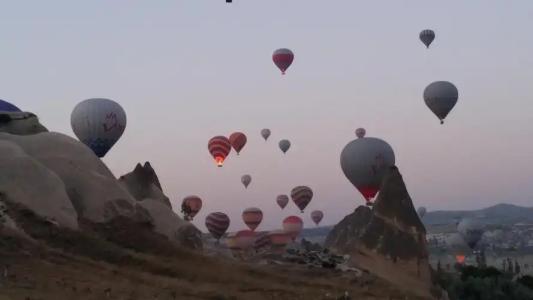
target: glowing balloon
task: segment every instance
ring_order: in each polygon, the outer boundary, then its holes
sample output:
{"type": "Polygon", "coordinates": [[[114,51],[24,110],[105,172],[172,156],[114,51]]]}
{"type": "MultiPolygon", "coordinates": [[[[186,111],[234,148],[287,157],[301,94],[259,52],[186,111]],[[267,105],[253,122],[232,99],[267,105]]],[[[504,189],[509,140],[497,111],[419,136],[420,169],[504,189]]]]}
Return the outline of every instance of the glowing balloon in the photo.
{"type": "Polygon", "coordinates": [[[99,157],[103,157],[121,137],[126,127],[126,114],[122,107],[114,101],[108,99],[98,98],[93,98],[81,102],[77,104],[71,114],[71,126],[73,131],[80,141],[86,145],[99,157]]]}
{"type": "Polygon", "coordinates": [[[245,224],[253,231],[259,226],[263,218],[263,214],[261,210],[260,209],[255,207],[251,207],[244,210],[242,214],[242,218],[245,224]]]}
{"type": "Polygon", "coordinates": [[[236,133],[232,133],[229,138],[230,143],[234,150],[235,150],[238,155],[245,145],[247,141],[247,139],[246,135],[240,132],[234,132],[236,133]]]}
{"type": "Polygon", "coordinates": [[[446,117],[456,104],[459,96],[457,88],[451,83],[446,81],[438,81],[432,83],[425,88],[423,95],[424,100],[426,104],[433,113],[438,117],[442,125],[446,117]]]}
{"type": "Polygon", "coordinates": [[[210,214],[206,217],[205,224],[208,230],[214,238],[218,240],[224,235],[228,228],[230,224],[230,220],[228,216],[225,214],[221,212],[215,212],[210,214]]]}
{"type": "Polygon", "coordinates": [[[293,188],[291,192],[291,197],[293,201],[296,205],[301,211],[303,213],[305,208],[310,202],[312,199],[313,195],[313,191],[309,187],[305,186],[298,186],[294,188],[293,188]]]}
{"type": "Polygon", "coordinates": [[[282,48],[275,51],[274,52],[272,58],[275,64],[281,71],[284,76],[285,72],[289,67],[292,63],[294,59],[294,55],[292,51],[288,49],[284,48],[282,48]]]}
{"type": "Polygon", "coordinates": [[[229,154],[231,150],[231,146],[230,142],[226,137],[222,136],[216,136],[212,138],[211,138],[208,143],[208,149],[210,153],[213,157],[218,166],[218,167],[222,167],[224,162],[226,158],[229,154]]]}
{"type": "Polygon", "coordinates": [[[354,140],[346,145],[341,154],[340,161],[341,167],[345,175],[348,179],[361,193],[366,200],[368,205],[371,205],[371,199],[375,197],[380,188],[382,181],[387,169],[395,164],[395,156],[393,151],[389,144],[380,139],[371,137],[362,138],[354,140]]]}
{"type": "Polygon", "coordinates": [[[280,209],[284,209],[286,205],[287,205],[289,201],[289,197],[286,195],[278,195],[276,199],[277,204],[282,208],[280,209]]]}
{"type": "Polygon", "coordinates": [[[182,204],[182,212],[184,215],[184,219],[187,220],[192,220],[194,217],[200,210],[202,206],[202,201],[200,197],[192,195],[193,196],[188,196],[183,199],[182,204]]]}

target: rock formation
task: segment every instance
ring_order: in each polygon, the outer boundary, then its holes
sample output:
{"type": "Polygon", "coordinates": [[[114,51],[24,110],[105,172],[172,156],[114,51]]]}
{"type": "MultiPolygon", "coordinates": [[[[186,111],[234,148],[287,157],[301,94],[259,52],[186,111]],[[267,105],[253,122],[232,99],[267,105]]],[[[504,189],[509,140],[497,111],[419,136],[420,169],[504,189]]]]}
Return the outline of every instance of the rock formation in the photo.
{"type": "Polygon", "coordinates": [[[426,231],[416,212],[401,175],[396,167],[391,167],[385,177],[378,196],[372,209],[361,207],[338,223],[327,238],[327,245],[336,251],[345,254],[350,254],[352,263],[360,267],[370,270],[377,275],[405,288],[415,290],[423,297],[428,297],[432,284],[425,235],[426,231]]]}
{"type": "Polygon", "coordinates": [[[130,193],[137,201],[141,201],[145,199],[153,199],[161,202],[171,208],[172,208],[169,198],[164,195],[158,178],[154,170],[151,166],[149,162],[145,162],[144,166],[138,163],[133,171],[120,177],[119,181],[130,193]]]}
{"type": "Polygon", "coordinates": [[[126,218],[132,221],[151,225],[153,231],[165,236],[173,243],[193,248],[201,248],[201,233],[190,223],[185,221],[172,211],[169,198],[163,194],[161,186],[155,172],[148,162],[142,166],[138,164],[133,172],[123,176],[118,180],[101,160],[87,147],[75,139],[59,133],[48,132],[44,126],[40,125],[36,116],[30,113],[12,113],[0,112],[0,185],[0,228],[22,231],[6,207],[17,207],[30,211],[40,218],[57,226],[78,230],[85,230],[85,224],[101,224],[108,223],[118,218],[126,218]]]}

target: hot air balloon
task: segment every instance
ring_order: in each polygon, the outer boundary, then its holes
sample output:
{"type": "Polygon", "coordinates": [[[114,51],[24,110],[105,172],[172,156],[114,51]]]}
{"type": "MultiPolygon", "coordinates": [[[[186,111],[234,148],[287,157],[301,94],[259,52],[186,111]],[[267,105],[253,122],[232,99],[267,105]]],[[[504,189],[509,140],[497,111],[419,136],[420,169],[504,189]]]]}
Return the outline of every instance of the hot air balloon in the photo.
{"type": "Polygon", "coordinates": [[[268,232],[256,232],[254,244],[253,246],[256,251],[258,251],[262,249],[268,248],[272,245],[269,234],[268,232]]]}
{"type": "Polygon", "coordinates": [[[462,265],[466,262],[465,261],[466,256],[462,254],[457,254],[456,256],[455,254],[456,263],[462,265]]]}
{"type": "Polygon", "coordinates": [[[279,147],[283,153],[286,153],[289,149],[291,145],[290,141],[285,139],[279,142],[279,147]]]}
{"type": "Polygon", "coordinates": [[[200,210],[202,206],[202,202],[201,198],[197,196],[192,195],[184,198],[182,202],[182,212],[184,215],[184,219],[187,220],[192,220],[194,217],[200,210]]]}
{"type": "Polygon", "coordinates": [[[108,99],[98,98],[93,98],[81,102],[77,104],[71,114],[71,126],[73,131],[80,141],[86,145],[99,157],[103,157],[119,139],[122,135],[126,126],[126,114],[122,107],[114,101],[108,99]]]}
{"type": "Polygon", "coordinates": [[[435,38],[435,34],[433,30],[427,29],[426,30],[422,30],[419,35],[420,40],[424,43],[424,45],[428,48],[435,38]]]}
{"type": "Polygon", "coordinates": [[[483,235],[484,229],[482,225],[478,220],[471,218],[463,218],[457,226],[457,230],[461,235],[470,248],[473,250],[481,239],[482,235],[483,235]]]}
{"type": "Polygon", "coordinates": [[[261,130],[261,135],[264,139],[266,142],[267,140],[271,134],[271,133],[270,129],[265,129],[267,128],[261,130]]]}
{"type": "Polygon", "coordinates": [[[278,195],[276,199],[277,204],[282,208],[280,209],[284,209],[286,205],[287,205],[289,201],[289,197],[286,195],[278,195]]]}
{"type": "Polygon", "coordinates": [[[256,239],[256,236],[254,232],[249,230],[242,230],[237,232],[234,238],[235,240],[236,247],[241,250],[247,250],[252,248],[256,239]]]}
{"type": "Polygon", "coordinates": [[[366,133],[366,130],[363,128],[357,128],[355,132],[356,136],[359,138],[361,138],[365,137],[366,133]]]}
{"type": "Polygon", "coordinates": [[[291,192],[291,197],[293,201],[296,205],[301,211],[303,213],[305,208],[309,203],[312,199],[313,195],[313,191],[309,187],[305,186],[298,186],[294,188],[293,188],[291,192]]]}
{"type": "Polygon", "coordinates": [[[419,207],[417,211],[418,214],[420,218],[423,218],[425,215],[427,211],[428,210],[424,207],[419,207]]]}
{"type": "Polygon", "coordinates": [[[368,205],[371,205],[371,199],[375,197],[380,188],[382,181],[387,169],[395,164],[395,158],[394,153],[390,145],[381,139],[370,137],[363,138],[354,140],[346,145],[341,153],[340,160],[341,167],[345,175],[348,179],[361,193],[366,200],[368,205]]]}
{"type": "Polygon", "coordinates": [[[444,122],[444,120],[449,113],[456,104],[458,100],[458,91],[456,87],[451,83],[446,81],[436,81],[427,86],[424,91],[423,96],[424,100],[426,104],[433,113],[438,117],[442,125],[444,122]]]}
{"type": "Polygon", "coordinates": [[[241,177],[241,182],[245,187],[246,188],[248,187],[251,182],[252,179],[250,175],[246,174],[241,177]]]}
{"type": "Polygon", "coordinates": [[[224,162],[226,158],[229,154],[231,150],[231,146],[230,142],[226,137],[222,136],[216,136],[212,138],[211,138],[208,143],[208,149],[218,166],[218,167],[222,167],[224,162]]]}
{"type": "Polygon", "coordinates": [[[283,76],[285,72],[289,67],[292,63],[294,59],[294,55],[292,51],[288,49],[284,48],[280,48],[282,49],[278,49],[273,53],[272,58],[276,66],[281,70],[283,76]]]}
{"type": "Polygon", "coordinates": [[[224,235],[230,224],[230,220],[228,216],[225,214],[221,212],[213,212],[215,213],[211,213],[206,217],[205,224],[208,230],[214,238],[218,240],[224,235]]]}
{"type": "Polygon", "coordinates": [[[315,210],[311,212],[311,218],[316,225],[318,225],[321,221],[322,220],[324,215],[322,211],[319,210],[315,210]]]}
{"type": "Polygon", "coordinates": [[[245,145],[247,141],[247,139],[246,135],[240,132],[234,132],[236,133],[232,133],[229,138],[230,143],[234,150],[239,154],[242,149],[245,145]]]}
{"type": "Polygon", "coordinates": [[[7,112],[21,112],[21,110],[16,106],[11,103],[8,102],[3,100],[0,100],[0,111],[7,112]]]}
{"type": "Polygon", "coordinates": [[[242,214],[242,218],[245,224],[253,231],[259,226],[263,218],[263,214],[261,210],[260,209],[255,207],[251,207],[244,210],[242,214]]]}
{"type": "Polygon", "coordinates": [[[295,241],[296,238],[300,233],[303,227],[303,223],[302,219],[296,216],[290,216],[286,218],[285,218],[282,223],[284,232],[288,234],[289,234],[292,240],[295,241]]]}
{"type": "Polygon", "coordinates": [[[271,245],[273,250],[278,250],[279,252],[283,252],[283,250],[286,246],[292,239],[291,234],[288,233],[283,230],[274,230],[276,231],[271,231],[267,234],[270,240],[271,245]]]}
{"type": "Polygon", "coordinates": [[[239,250],[240,250],[237,244],[236,239],[236,233],[228,233],[225,238],[224,241],[226,247],[234,251],[239,250]]]}

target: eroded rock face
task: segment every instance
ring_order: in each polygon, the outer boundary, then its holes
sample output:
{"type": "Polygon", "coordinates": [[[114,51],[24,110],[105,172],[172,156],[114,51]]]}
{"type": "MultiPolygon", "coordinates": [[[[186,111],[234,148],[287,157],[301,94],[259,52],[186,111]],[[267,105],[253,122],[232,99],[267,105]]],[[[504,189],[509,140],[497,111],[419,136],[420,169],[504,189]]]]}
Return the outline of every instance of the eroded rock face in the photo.
{"type": "Polygon", "coordinates": [[[12,134],[21,135],[30,135],[48,131],[39,121],[38,117],[32,113],[28,112],[10,112],[0,111],[0,132],[4,132],[12,134]]]}
{"type": "Polygon", "coordinates": [[[144,166],[138,163],[133,171],[120,177],[119,181],[122,185],[137,201],[141,201],[145,199],[153,199],[161,202],[171,208],[171,204],[169,199],[163,192],[157,175],[149,162],[145,162],[144,166]]]}
{"type": "Polygon", "coordinates": [[[107,167],[88,147],[71,137],[58,133],[45,132],[33,135],[22,136],[0,133],[0,140],[9,141],[19,146],[29,156],[57,176],[64,185],[64,190],[67,194],[79,217],[85,218],[94,222],[106,222],[118,216],[135,217],[135,199],[121,186],[107,167]]]}
{"type": "MultiPolygon", "coordinates": [[[[65,191],[65,186],[59,177],[45,166],[25,152],[20,146],[13,142],[3,139],[0,133],[0,197],[2,202],[8,202],[17,204],[21,204],[34,212],[44,218],[68,228],[76,229],[78,225],[77,221],[78,215],[65,191]]],[[[5,215],[6,221],[8,218],[8,211],[5,215]]],[[[12,228],[16,226],[10,222],[12,228]]]]}
{"type": "Polygon", "coordinates": [[[332,231],[327,238],[326,244],[333,249],[344,254],[349,254],[353,263],[404,288],[419,291],[420,296],[428,297],[432,284],[425,236],[426,231],[416,212],[401,175],[396,167],[391,167],[385,177],[378,196],[372,209],[360,207],[353,213],[344,218],[332,231]]]}

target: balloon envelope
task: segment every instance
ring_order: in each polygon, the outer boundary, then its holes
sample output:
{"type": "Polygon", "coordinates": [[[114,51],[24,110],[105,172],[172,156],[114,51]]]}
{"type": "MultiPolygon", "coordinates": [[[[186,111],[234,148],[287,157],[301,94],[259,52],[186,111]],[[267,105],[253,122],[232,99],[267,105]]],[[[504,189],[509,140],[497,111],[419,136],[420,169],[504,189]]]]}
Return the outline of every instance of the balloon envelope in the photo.
{"type": "Polygon", "coordinates": [[[427,29],[426,30],[422,30],[419,35],[420,40],[424,43],[424,45],[428,48],[435,38],[435,34],[433,30],[427,29]]]}
{"type": "Polygon", "coordinates": [[[471,218],[466,218],[461,220],[461,221],[457,226],[457,230],[461,235],[471,249],[474,249],[480,240],[484,232],[483,226],[478,220],[471,218]]]}
{"type": "Polygon", "coordinates": [[[260,209],[255,207],[251,207],[244,210],[242,214],[242,218],[245,224],[253,231],[259,226],[263,218],[263,214],[261,210],[260,209]]]}
{"type": "Polygon", "coordinates": [[[201,198],[197,196],[192,195],[184,198],[182,202],[182,212],[184,215],[185,220],[192,220],[194,217],[200,210],[202,206],[202,202],[201,198]]]}
{"type": "Polygon", "coordinates": [[[354,140],[347,144],[341,153],[340,160],[341,167],[345,175],[348,179],[361,193],[369,204],[372,198],[374,198],[379,190],[387,169],[395,164],[395,155],[390,145],[381,139],[370,137],[363,138],[354,140]]]}
{"type": "Polygon", "coordinates": [[[208,230],[214,238],[218,240],[224,235],[230,224],[230,220],[228,216],[225,214],[221,212],[213,212],[215,213],[211,213],[206,217],[205,224],[208,230]]]}
{"type": "Polygon", "coordinates": [[[231,150],[231,145],[229,139],[223,136],[215,136],[209,140],[208,145],[208,149],[210,153],[213,157],[218,167],[222,167],[224,162],[226,158],[229,154],[231,150]]]}
{"type": "Polygon", "coordinates": [[[303,228],[303,223],[302,219],[296,216],[290,216],[286,218],[285,218],[282,223],[284,232],[288,234],[289,234],[293,242],[300,233],[303,228]]]}
{"type": "Polygon", "coordinates": [[[264,128],[266,129],[262,129],[261,131],[261,135],[265,140],[265,141],[270,137],[271,133],[270,129],[264,128]]]}
{"type": "Polygon", "coordinates": [[[366,130],[363,128],[357,128],[355,132],[356,136],[359,138],[361,138],[365,137],[366,133],[366,130]]]}
{"type": "Polygon", "coordinates": [[[427,86],[424,91],[423,96],[425,102],[429,109],[438,117],[442,124],[446,117],[456,104],[458,100],[458,91],[456,87],[451,83],[446,81],[436,81],[427,86]]]}
{"type": "Polygon", "coordinates": [[[246,174],[241,177],[241,182],[245,187],[246,188],[248,187],[251,182],[252,179],[250,175],[246,174]]]}
{"type": "Polygon", "coordinates": [[[272,58],[276,66],[281,70],[282,74],[285,74],[285,72],[289,67],[292,63],[294,59],[294,55],[292,51],[290,49],[282,48],[274,51],[272,58]]]}
{"type": "Polygon", "coordinates": [[[311,212],[311,218],[316,225],[318,225],[321,221],[322,220],[324,215],[322,211],[318,210],[316,210],[311,212]]]}
{"type": "Polygon", "coordinates": [[[420,218],[423,218],[425,215],[427,211],[428,210],[424,207],[419,207],[417,211],[418,214],[420,218]]]}
{"type": "Polygon", "coordinates": [[[305,186],[296,186],[298,187],[293,188],[291,192],[291,197],[293,201],[296,205],[301,211],[303,214],[305,207],[309,204],[312,199],[313,195],[313,191],[309,187],[305,186]]]}
{"type": "Polygon", "coordinates": [[[89,147],[99,157],[103,157],[119,139],[122,135],[126,126],[126,114],[122,107],[116,102],[112,100],[101,98],[91,98],[83,101],[77,104],[71,114],[71,126],[73,131],[80,141],[89,147]]]}
{"type": "Polygon", "coordinates": [[[18,107],[13,104],[3,100],[0,100],[0,111],[9,112],[21,112],[21,111],[18,107]]]}
{"type": "Polygon", "coordinates": [[[246,135],[240,132],[234,132],[236,133],[232,133],[229,138],[230,143],[234,150],[235,150],[238,155],[245,145],[247,141],[247,139],[246,135]]]}
{"type": "Polygon", "coordinates": [[[285,139],[279,142],[279,147],[283,153],[286,153],[289,149],[291,145],[290,141],[285,139]]]}
{"type": "Polygon", "coordinates": [[[249,230],[241,230],[236,233],[235,238],[235,242],[236,248],[240,249],[241,250],[247,250],[253,247],[256,239],[256,235],[253,231],[249,230]]]}
{"type": "Polygon", "coordinates": [[[284,209],[286,205],[287,205],[289,201],[289,197],[286,195],[278,195],[276,199],[277,204],[282,208],[280,209],[284,209]]]}

